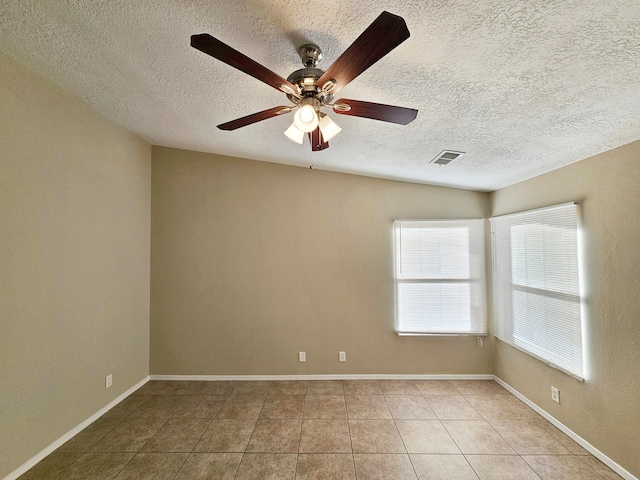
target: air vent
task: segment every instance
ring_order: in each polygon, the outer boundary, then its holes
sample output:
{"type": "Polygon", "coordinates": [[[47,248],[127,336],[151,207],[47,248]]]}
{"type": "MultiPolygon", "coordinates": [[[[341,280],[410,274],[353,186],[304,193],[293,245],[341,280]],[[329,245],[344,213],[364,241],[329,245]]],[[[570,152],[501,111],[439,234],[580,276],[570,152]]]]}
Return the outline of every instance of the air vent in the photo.
{"type": "Polygon", "coordinates": [[[430,163],[435,163],[441,165],[447,165],[452,161],[457,159],[464,154],[464,152],[460,152],[448,150],[443,150],[438,156],[433,159],[430,163]]]}

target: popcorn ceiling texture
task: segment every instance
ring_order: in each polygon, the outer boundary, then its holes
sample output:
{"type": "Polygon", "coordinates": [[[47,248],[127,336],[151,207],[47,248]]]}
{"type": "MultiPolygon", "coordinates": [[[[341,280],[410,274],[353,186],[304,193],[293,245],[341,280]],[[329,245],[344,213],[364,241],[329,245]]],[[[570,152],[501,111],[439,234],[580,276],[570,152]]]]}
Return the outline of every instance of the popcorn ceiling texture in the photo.
{"type": "Polygon", "coordinates": [[[402,0],[355,2],[272,0],[197,0],[178,2],[166,0],[98,0],[88,1],[0,0],[0,49],[113,120],[153,144],[294,165],[380,177],[490,191],[521,181],[640,138],[640,2],[636,0],[443,1],[402,0]],[[412,37],[338,93],[340,97],[399,105],[419,109],[418,118],[407,127],[330,113],[343,129],[327,151],[312,153],[308,144],[298,146],[282,135],[292,119],[289,114],[231,132],[219,131],[215,125],[289,101],[280,92],[188,46],[190,34],[209,33],[284,77],[302,66],[296,51],[302,43],[317,42],[326,56],[320,67],[326,69],[384,9],[405,18],[412,37]],[[427,163],[444,149],[464,151],[467,155],[445,167],[427,163]]]}

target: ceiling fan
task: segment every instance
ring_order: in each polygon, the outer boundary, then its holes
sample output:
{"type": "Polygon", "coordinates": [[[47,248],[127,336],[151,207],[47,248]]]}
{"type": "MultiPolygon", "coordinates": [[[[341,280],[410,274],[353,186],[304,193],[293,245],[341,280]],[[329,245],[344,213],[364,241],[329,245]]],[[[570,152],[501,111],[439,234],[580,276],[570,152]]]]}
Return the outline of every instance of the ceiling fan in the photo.
{"type": "Polygon", "coordinates": [[[221,130],[233,130],[280,115],[295,111],[294,120],[285,135],[299,144],[303,144],[304,134],[308,134],[313,152],[328,149],[328,141],[342,130],[320,109],[329,107],[337,114],[354,116],[406,125],[415,119],[418,111],[414,109],[350,99],[344,99],[331,103],[338,91],[408,38],[410,34],[405,22],[401,17],[385,11],[368,27],[325,72],[316,66],[323,56],[319,47],[311,43],[300,47],[299,52],[304,68],[295,71],[285,79],[236,50],[208,34],[191,35],[191,46],[285,93],[293,105],[276,107],[249,115],[218,125],[221,130]]]}

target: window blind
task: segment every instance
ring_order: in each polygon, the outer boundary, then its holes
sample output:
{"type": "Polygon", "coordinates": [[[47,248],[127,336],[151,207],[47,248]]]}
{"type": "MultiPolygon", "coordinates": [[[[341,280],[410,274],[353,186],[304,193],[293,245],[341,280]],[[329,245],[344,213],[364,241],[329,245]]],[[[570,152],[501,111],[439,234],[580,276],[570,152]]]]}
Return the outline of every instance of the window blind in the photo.
{"type": "Polygon", "coordinates": [[[472,220],[398,220],[394,221],[395,245],[396,330],[400,335],[423,334],[486,334],[486,303],[484,257],[484,219],[472,220]]]}
{"type": "Polygon", "coordinates": [[[578,258],[577,205],[572,203],[492,218],[491,224],[493,263],[494,334],[502,340],[578,378],[583,379],[583,356],[581,302],[579,283],[578,258]]]}

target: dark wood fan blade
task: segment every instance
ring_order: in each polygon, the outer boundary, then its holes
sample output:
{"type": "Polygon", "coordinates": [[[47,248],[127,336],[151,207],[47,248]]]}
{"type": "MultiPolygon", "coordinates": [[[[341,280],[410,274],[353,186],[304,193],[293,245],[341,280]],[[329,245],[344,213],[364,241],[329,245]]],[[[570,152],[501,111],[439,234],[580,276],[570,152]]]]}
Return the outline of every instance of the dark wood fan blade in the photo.
{"type": "Polygon", "coordinates": [[[316,129],[308,133],[309,138],[311,143],[312,151],[321,151],[326,149],[330,146],[328,142],[324,141],[322,134],[318,126],[316,129]]]}
{"type": "Polygon", "coordinates": [[[229,46],[208,34],[191,35],[191,46],[255,78],[278,90],[282,91],[281,85],[289,88],[296,92],[298,91],[295,86],[282,77],[229,46]]]}
{"type": "Polygon", "coordinates": [[[410,34],[403,18],[385,11],[377,18],[327,70],[318,81],[318,86],[323,87],[327,81],[334,80],[336,84],[330,92],[335,93],[407,39],[410,34]]]}
{"type": "Polygon", "coordinates": [[[283,106],[279,106],[243,117],[234,120],[217,126],[219,129],[228,131],[237,129],[257,122],[271,118],[278,115],[288,113],[291,111],[291,107],[283,106]]]}
{"type": "Polygon", "coordinates": [[[341,99],[335,102],[334,108],[334,112],[338,114],[361,117],[399,124],[406,125],[416,118],[418,110],[402,107],[348,99],[341,99]],[[343,105],[348,105],[350,108],[343,107],[343,105]]]}

